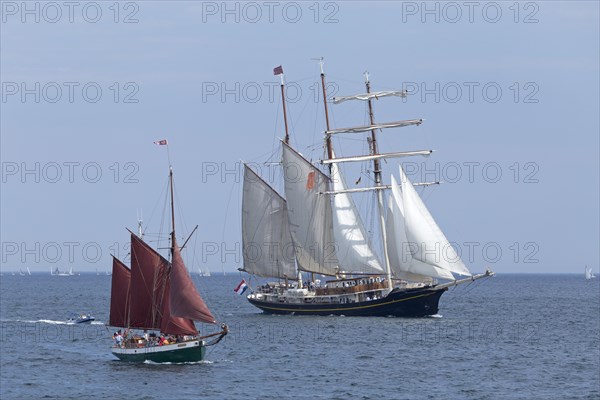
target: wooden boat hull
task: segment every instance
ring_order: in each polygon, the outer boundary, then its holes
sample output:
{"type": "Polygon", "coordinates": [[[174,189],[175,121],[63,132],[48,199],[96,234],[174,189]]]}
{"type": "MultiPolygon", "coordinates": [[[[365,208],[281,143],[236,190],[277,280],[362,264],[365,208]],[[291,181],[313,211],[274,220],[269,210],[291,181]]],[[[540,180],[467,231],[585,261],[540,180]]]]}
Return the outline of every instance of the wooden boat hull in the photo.
{"type": "Polygon", "coordinates": [[[375,300],[341,304],[315,303],[286,303],[260,300],[248,297],[249,302],[266,313],[275,314],[320,315],[369,316],[419,317],[437,314],[439,310],[438,306],[440,297],[448,288],[440,288],[430,287],[404,290],[395,289],[385,297],[375,300]]]}
{"type": "Polygon", "coordinates": [[[206,348],[203,342],[197,340],[192,341],[167,345],[136,348],[124,348],[114,347],[111,349],[112,353],[122,361],[133,362],[139,362],[150,361],[158,363],[170,362],[174,363],[202,361],[205,356],[206,348]]]}

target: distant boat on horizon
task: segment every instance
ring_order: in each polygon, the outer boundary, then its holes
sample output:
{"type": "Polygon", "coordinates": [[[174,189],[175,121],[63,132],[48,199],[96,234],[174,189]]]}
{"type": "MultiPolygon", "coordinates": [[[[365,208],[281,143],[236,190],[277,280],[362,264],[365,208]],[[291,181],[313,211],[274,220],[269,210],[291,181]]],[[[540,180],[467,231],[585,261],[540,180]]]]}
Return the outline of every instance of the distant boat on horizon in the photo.
{"type": "Polygon", "coordinates": [[[590,280],[597,277],[593,274],[593,271],[591,267],[586,266],[585,269],[585,278],[586,280],[590,280]]]}
{"type": "MultiPolygon", "coordinates": [[[[51,276],[72,276],[76,275],[73,270],[73,267],[70,268],[69,272],[61,272],[57,266],[53,271],[51,267],[51,276]]],[[[78,273],[77,275],[79,275],[78,273]]]]}

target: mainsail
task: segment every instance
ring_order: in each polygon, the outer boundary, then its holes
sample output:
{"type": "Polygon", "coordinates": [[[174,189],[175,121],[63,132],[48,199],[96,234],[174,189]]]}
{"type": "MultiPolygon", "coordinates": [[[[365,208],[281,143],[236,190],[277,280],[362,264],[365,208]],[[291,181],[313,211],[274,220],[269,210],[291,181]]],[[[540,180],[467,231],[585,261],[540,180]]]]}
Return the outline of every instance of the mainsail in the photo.
{"type": "MultiPolygon", "coordinates": [[[[359,273],[368,273],[383,274],[384,270],[369,242],[367,234],[355,204],[350,194],[342,192],[333,196],[333,232],[336,243],[337,257],[340,263],[340,267],[344,272],[359,273]]],[[[336,162],[331,165],[331,178],[333,191],[337,192],[345,190],[346,186],[340,168],[336,162]]]]}
{"type": "MultiPolygon", "coordinates": [[[[175,247],[173,253],[173,264],[170,263],[135,234],[131,233],[131,269],[128,298],[128,319],[120,321],[115,318],[115,324],[111,321],[111,325],[145,329],[156,329],[168,334],[193,335],[198,333],[193,320],[215,324],[215,320],[197,292],[181,258],[179,249],[175,247]]],[[[125,274],[113,266],[113,290],[112,294],[119,293],[118,288],[125,285],[122,278],[125,274]],[[116,278],[119,283],[115,284],[116,278]]],[[[111,298],[111,317],[112,315],[112,304],[114,299],[111,298]]],[[[122,268],[127,269],[121,262],[122,268]]]]}
{"type": "Polygon", "coordinates": [[[242,234],[244,265],[244,270],[249,273],[263,277],[286,278],[296,278],[296,273],[294,262],[294,248],[289,227],[286,202],[276,191],[263,180],[249,167],[245,164],[244,175],[242,209],[242,234]]]}
{"type": "Polygon", "coordinates": [[[129,302],[128,304],[131,276],[131,272],[121,261],[114,257],[113,258],[111,294],[110,307],[109,324],[112,326],[128,326],[129,302]]]}
{"type": "Polygon", "coordinates": [[[428,282],[435,278],[453,280],[454,276],[450,272],[436,266],[425,263],[414,258],[411,253],[411,249],[414,245],[408,241],[407,227],[405,221],[406,216],[401,191],[394,177],[392,175],[391,180],[392,193],[390,196],[388,204],[388,211],[386,220],[387,236],[390,261],[393,273],[398,278],[412,281],[423,282],[428,282]]]}
{"type": "Polygon", "coordinates": [[[130,306],[130,327],[146,329],[160,329],[160,315],[159,313],[160,299],[162,299],[163,287],[159,283],[159,272],[167,268],[169,262],[155,251],[142,240],[132,233],[131,236],[131,279],[130,298],[129,302],[130,306]]]}
{"type": "Polygon", "coordinates": [[[305,271],[328,275],[335,275],[338,271],[338,263],[336,255],[336,248],[333,233],[332,211],[329,196],[320,195],[319,193],[327,191],[329,186],[329,178],[313,165],[288,145],[282,142],[283,152],[284,185],[287,202],[288,214],[291,235],[295,245],[297,259],[299,268],[305,271]]]}
{"type": "Polygon", "coordinates": [[[447,271],[462,275],[471,276],[470,272],[466,267],[437,224],[416,192],[412,184],[400,166],[399,168],[402,187],[402,197],[407,238],[410,245],[410,251],[414,259],[443,269],[447,271]]]}

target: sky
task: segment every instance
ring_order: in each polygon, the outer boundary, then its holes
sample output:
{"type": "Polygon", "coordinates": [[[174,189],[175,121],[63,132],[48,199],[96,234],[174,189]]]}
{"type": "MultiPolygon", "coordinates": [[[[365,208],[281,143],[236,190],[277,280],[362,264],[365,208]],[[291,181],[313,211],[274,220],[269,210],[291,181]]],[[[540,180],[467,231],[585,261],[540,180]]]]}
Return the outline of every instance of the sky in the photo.
{"type": "MultiPolygon", "coordinates": [[[[292,144],[310,160],[318,160],[323,151],[324,112],[319,97],[319,66],[315,58],[323,57],[329,96],[364,92],[364,72],[368,70],[374,90],[409,89],[412,94],[406,99],[388,98],[375,101],[376,121],[424,118],[422,126],[387,130],[378,134],[381,152],[435,149],[431,157],[401,159],[413,182],[439,180],[444,184],[419,190],[429,210],[472,272],[490,267],[498,273],[582,273],[586,264],[599,271],[599,4],[593,1],[473,2],[340,1],[336,2],[209,2],[179,1],[86,2],[1,2],[0,40],[0,122],[2,271],[68,269],[91,273],[111,268],[110,253],[127,258],[128,228],[135,230],[140,211],[152,245],[161,246],[155,234],[168,232],[164,208],[169,159],[175,174],[178,237],[184,239],[198,225],[187,254],[188,266],[217,273],[234,271],[242,265],[240,221],[242,171],[240,160],[250,162],[279,189],[275,162],[279,159],[278,140],[284,135],[278,79],[271,70],[281,64],[285,73],[292,144]],[[167,138],[170,150],[152,143],[167,138]]],[[[364,102],[329,104],[333,128],[366,123],[364,102]]],[[[344,134],[334,141],[338,155],[357,155],[367,150],[363,135],[344,134]]],[[[372,196],[355,197],[369,230],[375,233],[372,196]]],[[[369,167],[349,167],[345,173],[350,184],[368,174],[369,167]]],[[[390,159],[384,166],[384,179],[398,175],[398,160],[390,159]]]]}

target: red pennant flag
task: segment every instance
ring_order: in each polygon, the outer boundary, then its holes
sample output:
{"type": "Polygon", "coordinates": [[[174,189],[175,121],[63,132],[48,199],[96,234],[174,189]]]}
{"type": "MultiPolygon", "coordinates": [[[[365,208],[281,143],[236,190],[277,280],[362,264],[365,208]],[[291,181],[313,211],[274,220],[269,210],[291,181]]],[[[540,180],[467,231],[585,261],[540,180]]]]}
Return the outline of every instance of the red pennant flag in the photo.
{"type": "Polygon", "coordinates": [[[168,141],[165,139],[161,140],[155,141],[153,143],[157,145],[168,145],[168,141]]]}
{"type": "Polygon", "coordinates": [[[283,70],[281,65],[279,66],[274,68],[273,71],[274,75],[279,75],[283,74],[283,70]]]}

